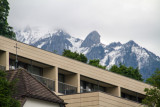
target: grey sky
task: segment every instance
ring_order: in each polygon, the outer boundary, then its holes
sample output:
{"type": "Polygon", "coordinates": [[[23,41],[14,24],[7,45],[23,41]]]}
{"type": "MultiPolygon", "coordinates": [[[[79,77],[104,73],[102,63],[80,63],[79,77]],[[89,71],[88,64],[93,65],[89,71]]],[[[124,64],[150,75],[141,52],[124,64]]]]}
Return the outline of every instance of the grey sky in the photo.
{"type": "Polygon", "coordinates": [[[9,0],[10,4],[10,15],[8,19],[10,25],[18,28],[22,28],[28,25],[35,27],[51,28],[55,29],[59,28],[64,29],[70,34],[75,37],[83,39],[87,36],[87,34],[96,29],[100,34],[102,43],[107,44],[120,41],[122,44],[130,40],[133,40],[141,46],[144,47],[153,52],[160,57],[160,47],[159,49],[160,43],[160,0],[9,0]]]}

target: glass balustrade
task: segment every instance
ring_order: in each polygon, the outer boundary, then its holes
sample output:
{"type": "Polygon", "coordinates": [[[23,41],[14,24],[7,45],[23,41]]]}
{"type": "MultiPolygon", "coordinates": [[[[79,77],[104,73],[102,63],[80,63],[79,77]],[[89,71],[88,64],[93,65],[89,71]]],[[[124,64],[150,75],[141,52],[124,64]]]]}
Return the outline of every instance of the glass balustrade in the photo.
{"type": "Polygon", "coordinates": [[[58,82],[58,92],[61,93],[62,93],[66,95],[70,94],[74,94],[77,93],[77,87],[72,86],[68,84],[62,82],[58,82]]]}
{"type": "MultiPolygon", "coordinates": [[[[58,82],[58,92],[66,95],[70,94],[74,94],[77,93],[77,87],[75,87],[71,85],[61,82],[58,82]]],[[[51,91],[55,91],[55,81],[44,77],[38,75],[32,74],[35,78],[50,89],[51,91]]]]}
{"type": "Polygon", "coordinates": [[[52,91],[55,91],[55,81],[44,77],[33,74],[32,74],[36,79],[46,86],[52,91]]]}

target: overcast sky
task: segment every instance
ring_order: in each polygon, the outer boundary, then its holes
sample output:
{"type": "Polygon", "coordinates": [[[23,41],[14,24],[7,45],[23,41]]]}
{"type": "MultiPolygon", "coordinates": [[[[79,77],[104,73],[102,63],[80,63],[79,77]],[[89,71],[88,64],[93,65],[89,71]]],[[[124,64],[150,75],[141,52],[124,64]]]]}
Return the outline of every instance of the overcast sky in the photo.
{"type": "Polygon", "coordinates": [[[63,29],[73,36],[83,39],[87,36],[87,34],[94,30],[98,31],[101,36],[101,43],[108,44],[112,42],[118,42],[124,43],[130,41],[128,40],[133,40],[141,46],[153,52],[160,57],[160,0],[9,0],[10,6],[10,14],[8,18],[9,24],[15,28],[23,28],[28,25],[32,27],[41,27],[49,29],[51,28],[54,29],[60,28],[63,29]]]}

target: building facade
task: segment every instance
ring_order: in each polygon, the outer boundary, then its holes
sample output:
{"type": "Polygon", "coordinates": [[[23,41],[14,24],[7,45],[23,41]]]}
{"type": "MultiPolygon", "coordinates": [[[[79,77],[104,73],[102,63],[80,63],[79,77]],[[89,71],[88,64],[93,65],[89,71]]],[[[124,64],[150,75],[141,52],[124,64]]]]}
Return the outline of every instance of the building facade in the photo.
{"type": "Polygon", "coordinates": [[[17,43],[17,55],[18,60],[17,67],[21,67],[25,68],[29,72],[37,79],[44,84],[51,90],[61,97],[66,102],[68,107],[115,107],[119,106],[124,107],[134,107],[141,106],[142,99],[145,97],[144,88],[149,88],[151,86],[142,82],[122,76],[93,66],[68,58],[37,48],[26,44],[22,43],[0,36],[0,65],[7,70],[11,69],[15,69],[16,65],[16,49],[15,47],[17,43]]]}

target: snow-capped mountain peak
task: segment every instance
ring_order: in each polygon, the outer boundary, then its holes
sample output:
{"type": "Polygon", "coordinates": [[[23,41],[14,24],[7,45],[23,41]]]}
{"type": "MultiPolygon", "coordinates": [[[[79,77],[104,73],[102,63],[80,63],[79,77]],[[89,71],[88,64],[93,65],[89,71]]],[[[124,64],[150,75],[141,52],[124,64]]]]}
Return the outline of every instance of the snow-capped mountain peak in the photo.
{"type": "Polygon", "coordinates": [[[140,46],[132,40],[130,40],[130,41],[126,43],[126,45],[131,46],[140,46]]]}

